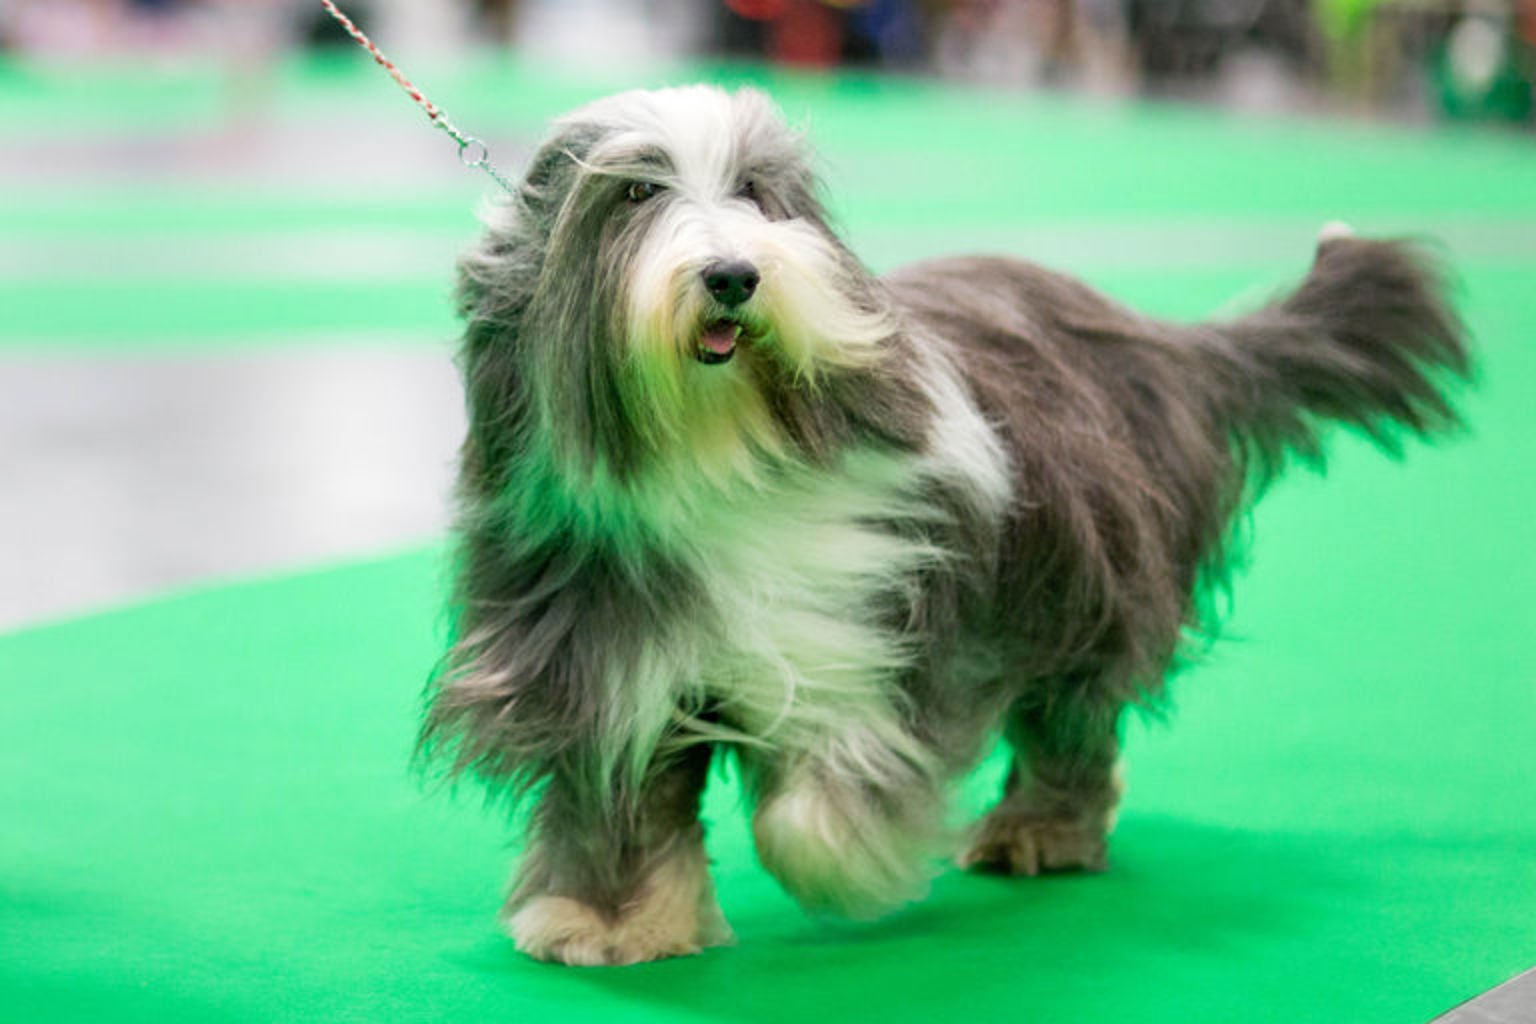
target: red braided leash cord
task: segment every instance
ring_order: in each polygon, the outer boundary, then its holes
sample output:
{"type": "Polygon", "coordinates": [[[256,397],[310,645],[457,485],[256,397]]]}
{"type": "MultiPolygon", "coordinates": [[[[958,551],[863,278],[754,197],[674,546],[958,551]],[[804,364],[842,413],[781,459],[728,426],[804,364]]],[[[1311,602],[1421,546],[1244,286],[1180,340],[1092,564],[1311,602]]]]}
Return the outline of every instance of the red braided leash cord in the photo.
{"type": "Polygon", "coordinates": [[[321,5],[331,14],[348,34],[371,54],[373,58],[424,111],[433,124],[444,130],[457,143],[461,161],[470,168],[483,170],[506,191],[515,194],[515,186],[490,163],[488,150],[484,143],[476,137],[466,135],[454,126],[443,111],[429,100],[381,51],[332,0],[320,0],[321,5]]]}

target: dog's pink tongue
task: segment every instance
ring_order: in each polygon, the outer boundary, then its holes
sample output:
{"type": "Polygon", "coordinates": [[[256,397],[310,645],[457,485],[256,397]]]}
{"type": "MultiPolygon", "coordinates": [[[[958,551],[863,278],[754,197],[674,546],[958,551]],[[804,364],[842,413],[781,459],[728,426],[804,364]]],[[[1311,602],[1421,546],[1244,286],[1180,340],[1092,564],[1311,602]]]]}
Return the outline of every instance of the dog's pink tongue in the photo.
{"type": "Polygon", "coordinates": [[[723,322],[707,327],[700,337],[699,342],[701,347],[719,355],[729,354],[735,346],[740,330],[739,325],[727,322],[723,322]]]}

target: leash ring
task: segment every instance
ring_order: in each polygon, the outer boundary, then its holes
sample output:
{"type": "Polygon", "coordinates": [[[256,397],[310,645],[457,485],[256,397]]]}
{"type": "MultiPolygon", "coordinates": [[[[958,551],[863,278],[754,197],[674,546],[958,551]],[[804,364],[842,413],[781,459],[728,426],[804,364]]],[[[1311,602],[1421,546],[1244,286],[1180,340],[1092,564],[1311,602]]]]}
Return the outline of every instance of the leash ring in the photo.
{"type": "Polygon", "coordinates": [[[487,169],[489,153],[486,145],[476,137],[466,136],[460,141],[459,152],[459,157],[464,166],[473,169],[487,169]]]}

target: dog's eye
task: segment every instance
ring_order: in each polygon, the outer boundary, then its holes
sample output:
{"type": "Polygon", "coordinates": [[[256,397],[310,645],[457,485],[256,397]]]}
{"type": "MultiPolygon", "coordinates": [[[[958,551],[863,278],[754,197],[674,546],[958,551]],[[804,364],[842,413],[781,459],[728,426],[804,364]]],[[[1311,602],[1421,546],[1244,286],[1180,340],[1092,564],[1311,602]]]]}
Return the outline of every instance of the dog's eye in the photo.
{"type": "Polygon", "coordinates": [[[741,184],[736,193],[736,197],[745,199],[755,204],[759,204],[759,198],[757,188],[755,183],[752,179],[748,179],[741,184]]]}
{"type": "Polygon", "coordinates": [[[652,198],[663,190],[663,186],[653,182],[643,181],[631,181],[625,191],[625,197],[629,202],[638,204],[652,198]]]}

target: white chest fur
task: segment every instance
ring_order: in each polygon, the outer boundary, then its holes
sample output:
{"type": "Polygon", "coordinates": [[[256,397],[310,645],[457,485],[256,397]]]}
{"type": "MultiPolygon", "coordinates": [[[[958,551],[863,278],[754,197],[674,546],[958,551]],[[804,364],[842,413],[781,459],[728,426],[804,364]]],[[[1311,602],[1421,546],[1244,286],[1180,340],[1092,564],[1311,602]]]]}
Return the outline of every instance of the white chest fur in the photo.
{"type": "Polygon", "coordinates": [[[912,662],[922,641],[902,628],[892,611],[912,602],[923,570],[960,556],[928,539],[948,516],[921,497],[933,482],[960,491],[982,519],[998,517],[1009,500],[1006,460],[996,439],[945,365],[934,357],[926,381],[937,413],[925,454],[853,449],[831,467],[800,466],[727,493],[658,486],[648,501],[652,523],[674,555],[690,569],[701,591],[697,628],[671,632],[609,683],[607,709],[613,752],[639,773],[663,736],[680,724],[684,732],[744,743],[858,759],[875,744],[896,751],[913,748],[903,723],[900,671],[912,662]],[[721,711],[722,724],[704,724],[688,714],[709,705],[721,711]]]}
{"type": "Polygon", "coordinates": [[[756,740],[775,745],[801,746],[852,717],[886,717],[894,707],[893,677],[912,657],[911,643],[889,619],[894,597],[911,584],[918,570],[944,554],[912,532],[898,533],[895,523],[923,518],[929,512],[910,494],[915,475],[911,458],[855,453],[836,472],[814,471],[739,506],[711,509],[702,526],[696,558],[716,620],[718,647],[703,653],[701,684],[732,723],[756,740]]]}

